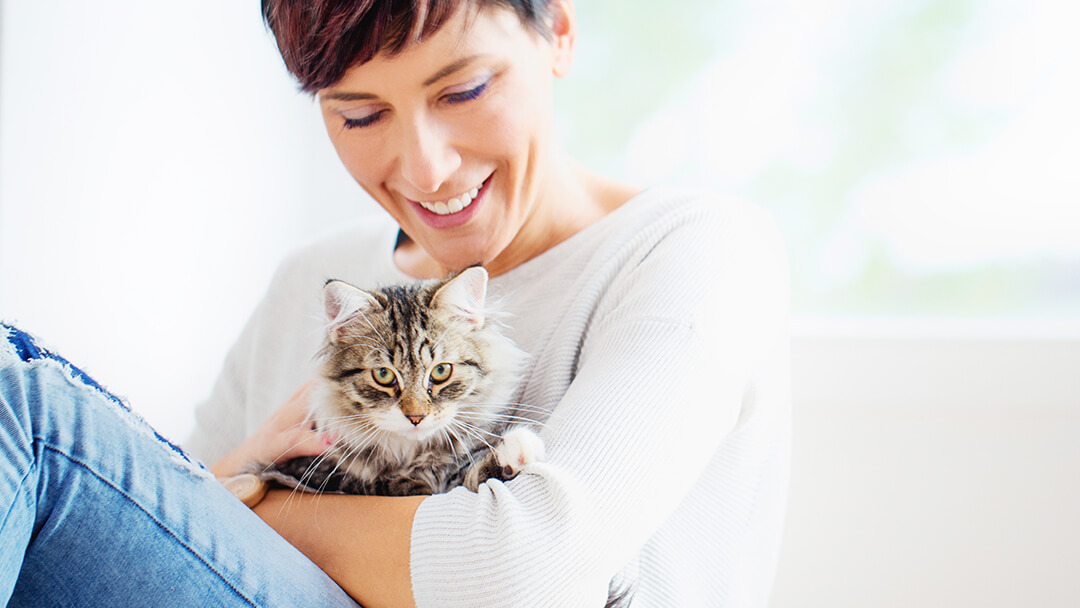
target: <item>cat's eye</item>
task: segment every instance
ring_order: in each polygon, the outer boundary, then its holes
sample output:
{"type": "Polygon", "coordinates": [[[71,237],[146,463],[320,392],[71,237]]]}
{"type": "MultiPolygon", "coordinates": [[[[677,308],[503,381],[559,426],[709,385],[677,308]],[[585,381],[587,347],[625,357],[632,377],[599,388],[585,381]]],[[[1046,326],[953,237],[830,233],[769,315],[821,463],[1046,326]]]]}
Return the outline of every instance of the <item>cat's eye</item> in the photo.
{"type": "Polygon", "coordinates": [[[430,374],[431,380],[435,383],[440,383],[445,381],[450,377],[452,370],[452,364],[448,363],[440,363],[434,367],[430,374]]]}
{"type": "Polygon", "coordinates": [[[396,375],[392,369],[385,367],[381,367],[372,370],[372,375],[375,382],[383,386],[392,386],[396,381],[396,375]]]}

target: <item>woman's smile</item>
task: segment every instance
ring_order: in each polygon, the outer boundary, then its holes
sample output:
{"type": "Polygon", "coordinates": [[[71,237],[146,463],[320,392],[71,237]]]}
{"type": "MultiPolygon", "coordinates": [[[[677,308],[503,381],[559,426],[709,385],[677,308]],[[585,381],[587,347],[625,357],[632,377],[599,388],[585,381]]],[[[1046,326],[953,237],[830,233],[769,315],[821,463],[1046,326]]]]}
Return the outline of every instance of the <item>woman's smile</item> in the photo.
{"type": "Polygon", "coordinates": [[[412,203],[417,214],[424,223],[435,229],[449,229],[464,225],[478,213],[487,190],[487,185],[490,181],[490,177],[469,190],[447,199],[419,201],[407,199],[412,203]]]}

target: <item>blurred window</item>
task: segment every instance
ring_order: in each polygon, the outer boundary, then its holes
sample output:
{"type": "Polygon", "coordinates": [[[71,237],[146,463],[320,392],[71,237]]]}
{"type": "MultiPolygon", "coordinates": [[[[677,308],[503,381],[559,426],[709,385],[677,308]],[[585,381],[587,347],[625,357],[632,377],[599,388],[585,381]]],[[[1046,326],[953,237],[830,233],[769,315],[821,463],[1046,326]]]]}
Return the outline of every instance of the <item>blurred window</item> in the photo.
{"type": "Polygon", "coordinates": [[[577,3],[581,30],[574,74],[557,88],[559,133],[576,158],[641,185],[667,183],[734,192],[772,209],[784,227],[792,261],[794,312],[805,316],[946,317],[1075,320],[1080,316],[1080,44],[1080,4],[1061,0],[1034,3],[1021,0],[812,0],[803,2],[683,0],[677,6],[596,0],[577,3]]]}

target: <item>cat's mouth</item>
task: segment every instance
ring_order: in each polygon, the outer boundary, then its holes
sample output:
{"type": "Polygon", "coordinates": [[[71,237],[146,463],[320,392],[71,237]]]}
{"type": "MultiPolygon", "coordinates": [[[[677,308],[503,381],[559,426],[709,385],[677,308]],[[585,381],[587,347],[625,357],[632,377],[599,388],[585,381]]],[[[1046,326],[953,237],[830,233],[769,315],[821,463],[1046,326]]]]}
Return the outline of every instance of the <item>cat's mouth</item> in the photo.
{"type": "Polygon", "coordinates": [[[443,423],[434,415],[429,415],[415,424],[406,417],[397,412],[387,414],[379,423],[379,428],[399,438],[412,442],[422,442],[439,433],[443,423]]]}
{"type": "Polygon", "coordinates": [[[414,427],[414,428],[402,431],[397,431],[398,435],[406,439],[419,442],[424,440],[431,436],[434,432],[427,429],[422,429],[418,427],[414,427]]]}

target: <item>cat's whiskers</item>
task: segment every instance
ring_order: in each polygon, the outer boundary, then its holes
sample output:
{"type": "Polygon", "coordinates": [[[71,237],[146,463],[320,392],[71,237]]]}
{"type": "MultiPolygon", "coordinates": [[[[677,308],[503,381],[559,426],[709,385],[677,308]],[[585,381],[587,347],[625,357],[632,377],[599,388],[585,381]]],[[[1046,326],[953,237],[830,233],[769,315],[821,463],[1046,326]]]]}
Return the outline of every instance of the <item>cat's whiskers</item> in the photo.
{"type": "MultiPolygon", "coordinates": [[[[278,454],[271,462],[277,462],[281,460],[291,451],[306,441],[306,438],[302,438],[278,454]]],[[[308,423],[306,422],[302,422],[288,428],[288,430],[292,430],[308,423]]],[[[331,449],[328,447],[323,450],[322,455],[331,449]]],[[[273,464],[265,466],[264,471],[268,470],[273,464]]]]}
{"type": "Polygon", "coordinates": [[[366,421],[372,417],[369,413],[359,413],[353,414],[323,418],[319,419],[324,422],[326,425],[324,430],[329,429],[332,427],[339,427],[348,424],[366,421]]]}
{"type": "Polygon", "coordinates": [[[320,485],[318,491],[321,495],[325,490],[327,485],[341,466],[346,460],[351,460],[354,455],[362,448],[358,447],[352,447],[350,448],[346,448],[345,454],[337,457],[334,467],[331,470],[320,485]]]}
{"type": "Polygon", "coordinates": [[[448,448],[454,453],[458,452],[457,451],[449,426],[444,426],[439,429],[439,435],[443,440],[448,448]]]}
{"type": "Polygon", "coordinates": [[[459,428],[467,434],[483,444],[493,451],[494,447],[483,437],[482,432],[494,437],[499,437],[496,434],[486,431],[467,422],[456,418],[453,423],[457,428],[459,428]]]}
{"type": "Polygon", "coordinates": [[[465,440],[459,436],[452,424],[444,428],[447,435],[457,439],[457,447],[455,448],[451,442],[451,448],[454,449],[455,453],[459,452],[463,452],[470,462],[470,466],[475,466],[475,461],[472,455],[472,450],[467,448],[465,440]]]}
{"type": "MultiPolygon", "coordinates": [[[[351,467],[353,459],[365,448],[369,438],[379,434],[380,430],[376,428],[364,429],[363,441],[357,441],[356,436],[350,436],[350,440],[344,443],[344,447],[333,449],[329,448],[311,463],[300,479],[300,483],[309,488],[307,483],[326,459],[334,456],[336,461],[334,466],[325,477],[316,491],[319,495],[324,493],[327,485],[344,463],[349,462],[351,467]]],[[[290,501],[296,492],[301,490],[298,485],[290,496],[290,501]]],[[[316,498],[316,503],[318,503],[320,496],[316,498]]],[[[317,514],[318,504],[315,505],[317,514]]],[[[348,475],[348,469],[344,474],[348,475]]]]}
{"type": "Polygon", "coordinates": [[[467,416],[480,419],[491,420],[522,421],[536,423],[537,421],[533,418],[528,417],[515,414],[511,414],[500,412],[477,410],[462,410],[458,415],[463,416],[467,416]]]}
{"type": "MultiPolygon", "coordinates": [[[[308,482],[313,474],[326,459],[330,457],[329,450],[327,450],[314,459],[299,479],[300,484],[306,487],[308,482]]],[[[295,492],[300,489],[299,485],[292,490],[295,492]]]]}
{"type": "Polygon", "coordinates": [[[509,414],[476,412],[461,412],[458,416],[477,422],[482,422],[489,426],[495,427],[501,424],[516,424],[528,426],[539,426],[542,424],[531,418],[509,414]]]}
{"type": "MultiPolygon", "coordinates": [[[[334,468],[325,477],[316,491],[314,517],[317,517],[322,496],[325,492],[326,486],[331,480],[341,464],[343,459],[338,456],[334,468]]],[[[337,450],[328,449],[327,451],[312,463],[301,477],[301,482],[307,487],[307,483],[317,470],[320,465],[337,450]]],[[[300,488],[297,488],[293,490],[295,492],[300,488]]]]}
{"type": "Polygon", "coordinates": [[[385,432],[374,425],[369,425],[361,427],[357,425],[341,425],[335,428],[342,429],[346,431],[337,433],[337,437],[336,444],[350,448],[363,449],[379,443],[375,439],[385,432]]]}
{"type": "Polygon", "coordinates": [[[366,423],[366,426],[370,427],[374,426],[373,415],[368,412],[355,412],[338,416],[320,417],[319,420],[323,425],[322,431],[340,428],[344,426],[357,426],[362,423],[366,423]]]}
{"type": "Polygon", "coordinates": [[[477,402],[472,405],[487,406],[492,406],[500,408],[500,409],[511,408],[519,410],[545,414],[551,414],[551,409],[524,403],[503,401],[505,402],[477,402]]]}
{"type": "Polygon", "coordinates": [[[318,489],[319,493],[324,491],[327,484],[343,463],[352,461],[359,452],[375,443],[374,439],[383,431],[374,426],[357,428],[357,425],[339,424],[327,426],[331,431],[339,431],[344,428],[346,432],[338,434],[340,438],[335,446],[329,447],[310,464],[300,479],[300,483],[306,486],[316,472],[326,459],[333,457],[336,461],[333,469],[325,478],[318,489]]]}
{"type": "Polygon", "coordinates": [[[299,482],[293,487],[288,496],[282,505],[279,513],[285,511],[286,507],[289,507],[297,494],[306,491],[302,488],[307,488],[307,482],[315,472],[323,461],[330,456],[333,451],[332,447],[327,447],[323,452],[316,457],[297,481],[299,482]]]}

